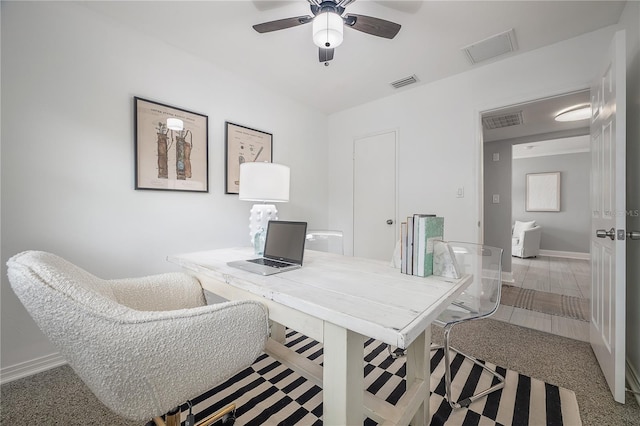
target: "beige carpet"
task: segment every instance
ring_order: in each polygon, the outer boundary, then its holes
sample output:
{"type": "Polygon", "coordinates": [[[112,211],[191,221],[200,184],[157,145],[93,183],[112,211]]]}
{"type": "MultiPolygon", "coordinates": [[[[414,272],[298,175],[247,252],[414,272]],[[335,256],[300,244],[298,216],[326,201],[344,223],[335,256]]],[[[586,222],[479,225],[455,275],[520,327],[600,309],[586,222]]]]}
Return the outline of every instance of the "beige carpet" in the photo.
{"type": "MultiPolygon", "coordinates": [[[[580,411],[580,416],[584,426],[621,425],[640,425],[640,407],[632,395],[627,393],[626,404],[619,404],[614,401],[589,343],[550,334],[499,321],[489,319],[458,325],[452,333],[453,346],[469,354],[549,383],[575,391],[580,411]]],[[[93,395],[67,365],[5,384],[0,387],[0,425],[17,426],[50,425],[79,426],[94,425],[125,426],[143,426],[139,423],[111,416],[109,412],[93,395]]],[[[434,343],[442,343],[442,329],[434,326],[432,330],[434,343]]]]}
{"type": "Polygon", "coordinates": [[[501,304],[539,312],[589,322],[590,309],[589,304],[589,300],[587,299],[528,289],[503,284],[501,299],[501,304]]]}

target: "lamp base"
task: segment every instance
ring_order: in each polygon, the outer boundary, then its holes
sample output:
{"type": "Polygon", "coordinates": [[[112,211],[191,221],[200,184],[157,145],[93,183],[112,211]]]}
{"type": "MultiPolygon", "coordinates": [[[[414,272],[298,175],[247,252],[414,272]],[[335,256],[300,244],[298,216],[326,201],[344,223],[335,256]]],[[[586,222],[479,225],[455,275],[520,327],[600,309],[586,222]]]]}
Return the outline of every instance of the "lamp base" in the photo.
{"type": "Polygon", "coordinates": [[[272,204],[254,204],[250,212],[250,220],[249,224],[250,234],[250,239],[252,246],[254,243],[255,234],[261,229],[266,233],[268,221],[273,220],[278,220],[276,207],[272,204]]]}

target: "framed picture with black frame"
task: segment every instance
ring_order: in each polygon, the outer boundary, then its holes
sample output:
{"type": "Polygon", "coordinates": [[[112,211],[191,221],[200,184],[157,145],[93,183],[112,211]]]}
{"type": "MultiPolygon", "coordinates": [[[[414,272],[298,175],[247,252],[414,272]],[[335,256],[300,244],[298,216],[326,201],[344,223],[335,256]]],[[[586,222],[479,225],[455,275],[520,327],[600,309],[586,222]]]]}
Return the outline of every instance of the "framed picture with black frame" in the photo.
{"type": "Polygon", "coordinates": [[[176,107],[140,98],[134,96],[135,158],[135,190],[142,189],[199,192],[208,192],[208,116],[176,107]]]}
{"type": "Polygon", "coordinates": [[[239,180],[240,164],[247,162],[272,162],[273,135],[270,133],[250,128],[229,122],[225,122],[225,172],[226,177],[225,188],[225,194],[239,194],[239,180]]]}

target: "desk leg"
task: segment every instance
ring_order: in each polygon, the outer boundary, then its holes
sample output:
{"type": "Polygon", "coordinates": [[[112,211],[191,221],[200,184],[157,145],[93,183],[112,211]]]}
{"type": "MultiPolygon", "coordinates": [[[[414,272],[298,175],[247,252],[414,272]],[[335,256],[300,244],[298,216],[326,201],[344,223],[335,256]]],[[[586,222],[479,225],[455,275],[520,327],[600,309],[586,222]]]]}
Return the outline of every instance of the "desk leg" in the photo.
{"type": "Polygon", "coordinates": [[[406,371],[407,389],[416,380],[424,380],[427,384],[423,402],[415,413],[411,423],[414,426],[422,426],[426,425],[430,417],[429,407],[430,371],[430,356],[431,334],[431,328],[427,327],[424,333],[417,337],[407,350],[406,365],[406,371]]]}
{"type": "Polygon", "coordinates": [[[271,325],[270,328],[271,332],[270,337],[277,342],[284,344],[286,340],[286,327],[283,325],[274,321],[270,320],[271,325]]]}
{"type": "Polygon", "coordinates": [[[363,396],[364,378],[363,362],[364,346],[364,339],[362,335],[327,322],[324,323],[323,382],[323,424],[328,426],[341,425],[362,425],[364,418],[363,396]]]}

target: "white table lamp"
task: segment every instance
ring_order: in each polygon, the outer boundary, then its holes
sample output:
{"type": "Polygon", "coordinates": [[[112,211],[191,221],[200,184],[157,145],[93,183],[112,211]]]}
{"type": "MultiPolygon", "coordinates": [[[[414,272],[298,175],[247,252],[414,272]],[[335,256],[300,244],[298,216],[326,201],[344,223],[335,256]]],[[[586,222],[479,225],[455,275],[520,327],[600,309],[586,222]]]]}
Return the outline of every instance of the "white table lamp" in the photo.
{"type": "Polygon", "coordinates": [[[284,202],[289,202],[290,167],[279,164],[263,162],[248,162],[240,164],[239,185],[239,199],[246,201],[259,201],[263,204],[254,204],[251,210],[250,221],[249,225],[251,242],[253,244],[255,235],[258,230],[262,229],[266,232],[268,220],[277,220],[277,210],[274,204],[269,203],[284,202]]]}

